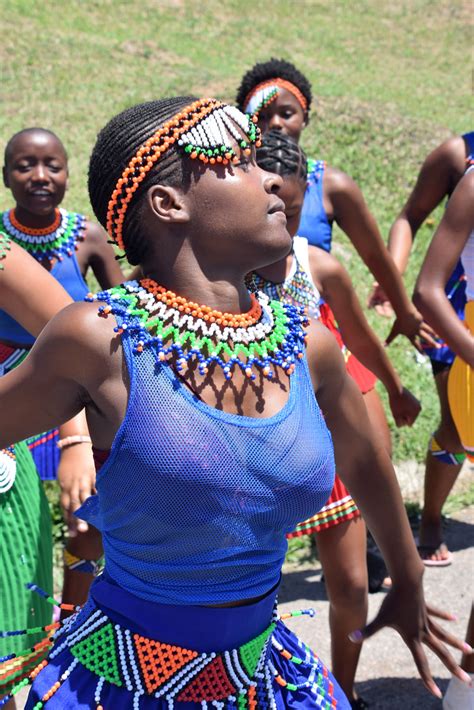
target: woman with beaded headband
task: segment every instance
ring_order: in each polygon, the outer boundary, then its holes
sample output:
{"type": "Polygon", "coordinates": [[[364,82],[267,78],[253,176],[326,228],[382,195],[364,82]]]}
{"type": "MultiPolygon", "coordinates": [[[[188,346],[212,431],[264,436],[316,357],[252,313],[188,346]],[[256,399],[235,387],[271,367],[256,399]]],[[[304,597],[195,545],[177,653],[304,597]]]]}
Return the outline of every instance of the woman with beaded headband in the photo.
{"type": "MultiPolygon", "coordinates": [[[[257,164],[265,170],[276,173],[284,179],[279,194],[285,203],[288,231],[293,238],[293,252],[287,257],[252,274],[252,285],[273,298],[305,307],[311,318],[319,318],[334,334],[345,356],[347,372],[357,381],[357,367],[367,366],[379,376],[387,391],[392,412],[397,426],[412,425],[421,409],[419,403],[403,386],[392,366],[383,347],[367,323],[347,272],[337,260],[320,248],[308,245],[306,238],[296,236],[305,194],[307,177],[307,159],[303,151],[295,141],[281,132],[272,130],[263,136],[262,145],[257,151],[257,164]],[[327,315],[329,307],[336,317],[340,330],[334,327],[332,318],[327,315]],[[352,350],[347,358],[343,340],[352,350]],[[353,353],[360,357],[361,363],[355,359],[353,353]]],[[[354,683],[360,649],[347,638],[354,625],[365,624],[367,609],[366,529],[357,506],[342,482],[336,474],[336,482],[330,497],[323,509],[299,525],[288,537],[293,537],[315,533],[319,556],[323,569],[330,606],[333,672],[354,708],[366,707],[365,701],[355,696],[354,683]]]]}
{"type": "MultiPolygon", "coordinates": [[[[310,159],[308,163],[308,181],[298,234],[307,239],[310,244],[331,252],[332,240],[332,229],[334,222],[346,233],[364,262],[379,282],[383,284],[396,312],[397,318],[386,342],[390,343],[398,334],[404,334],[421,350],[420,337],[434,346],[433,334],[407,296],[401,278],[382,240],[377,225],[366,204],[359,188],[351,178],[340,170],[326,165],[324,161],[310,159]]],[[[290,62],[273,58],[268,61],[256,64],[244,75],[237,93],[236,103],[242,110],[254,113],[263,134],[271,129],[278,130],[299,141],[301,133],[308,124],[312,98],[311,86],[307,78],[290,62]]],[[[365,400],[372,420],[383,434],[386,446],[390,448],[390,439],[383,409],[374,389],[375,379],[358,366],[356,379],[362,392],[366,395],[365,400]]]]}
{"type": "MultiPolygon", "coordinates": [[[[0,677],[0,697],[4,696],[18,682],[29,674],[46,653],[42,628],[51,623],[51,605],[25,585],[33,580],[50,594],[53,588],[52,569],[52,542],[51,519],[48,502],[26,443],[22,442],[0,452],[0,628],[39,627],[39,633],[0,639],[0,658],[13,655],[8,661],[1,664],[0,677]]],[[[70,304],[72,300],[55,279],[22,249],[12,242],[7,236],[0,233],[0,307],[36,337],[50,319],[62,308],[70,304]],[[31,299],[31,288],[42,295],[41,299],[31,299]],[[19,271],[24,278],[18,279],[19,271]]],[[[15,706],[14,698],[8,706],[10,710],[15,706]]]]}
{"type": "MultiPolygon", "coordinates": [[[[423,348],[430,360],[440,406],[440,422],[430,438],[426,458],[423,512],[421,518],[419,534],[419,552],[426,566],[449,566],[452,561],[452,556],[443,538],[442,508],[456,480],[465,459],[465,454],[454,423],[448,401],[447,386],[450,369],[456,353],[440,338],[437,348],[423,348]]],[[[388,248],[401,274],[405,271],[413,244],[419,229],[436,207],[449,198],[474,158],[474,130],[463,135],[450,138],[437,147],[427,156],[422,165],[414,187],[405,204],[390,230],[388,248]]],[[[454,312],[460,319],[464,319],[466,280],[460,260],[446,282],[445,290],[454,312]]],[[[371,299],[379,315],[392,315],[385,293],[379,284],[375,284],[371,299]]]]}
{"type": "MultiPolygon", "coordinates": [[[[3,177],[5,185],[11,192],[16,205],[0,214],[0,229],[34,258],[56,278],[74,300],[82,300],[89,290],[84,278],[90,268],[102,288],[108,288],[122,281],[122,274],[103,229],[89,220],[83,215],[60,208],[68,183],[68,158],[63,144],[55,134],[42,128],[27,128],[13,135],[7,143],[4,156],[3,177]]],[[[63,427],[59,443],[57,429],[31,438],[29,444],[40,476],[44,481],[58,476],[62,491],[62,500],[70,527],[70,535],[64,554],[64,599],[76,604],[84,602],[101,554],[100,538],[95,530],[84,525],[77,528],[70,514],[71,506],[76,506],[90,494],[95,474],[89,444],[90,438],[82,420],[76,420],[63,427]],[[78,469],[81,473],[84,490],[78,492],[76,482],[78,469]],[[85,485],[85,474],[88,470],[90,482],[85,485]]],[[[0,309],[0,373],[7,373],[26,357],[35,339],[17,320],[0,309]]],[[[18,272],[17,277],[22,280],[23,275],[18,272]]]]}
{"type": "Polygon", "coordinates": [[[97,490],[76,513],[102,530],[106,569],[93,583],[87,604],[57,632],[49,658],[30,675],[33,685],[26,708],[98,708],[171,709],[349,708],[346,700],[322,662],[290,632],[273,608],[286,546],[285,533],[327,499],[334,480],[334,460],[329,425],[338,463],[385,554],[394,583],[375,622],[353,634],[357,642],[387,624],[398,628],[411,649],[427,688],[439,695],[421,646],[425,641],[460,678],[464,678],[442,642],[463,646],[431,620],[422,595],[422,572],[393,471],[384,451],[372,442],[364,404],[345,371],[340,351],[329,332],[315,322],[305,352],[306,319],[299,309],[247,291],[244,275],[282,258],[292,247],[278,190],[282,179],[257,167],[252,146],[258,144],[258,133],[249,117],[216,100],[181,97],[137,105],[114,117],[100,133],[90,161],[89,188],[94,212],[133,264],[140,264],[145,277],[90,297],[90,303],[74,304],[51,322],[21,367],[0,380],[0,445],[51,426],[85,408],[98,461],[97,490]],[[48,392],[48,408],[39,415],[36,405],[48,392]],[[389,516],[398,534],[385,525],[389,516]]]}

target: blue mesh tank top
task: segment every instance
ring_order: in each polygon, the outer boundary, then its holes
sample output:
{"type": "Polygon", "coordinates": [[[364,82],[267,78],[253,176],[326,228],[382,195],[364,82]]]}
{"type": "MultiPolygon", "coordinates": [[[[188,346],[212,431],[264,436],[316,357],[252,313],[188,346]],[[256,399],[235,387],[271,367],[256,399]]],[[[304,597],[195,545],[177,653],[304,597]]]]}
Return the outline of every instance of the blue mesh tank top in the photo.
{"type": "MultiPolygon", "coordinates": [[[[50,273],[56,278],[69,294],[74,301],[78,301],[83,300],[89,291],[89,289],[81,273],[75,254],[64,258],[63,261],[56,261],[50,273]]],[[[24,347],[31,347],[35,341],[34,337],[4,311],[0,309],[0,341],[4,340],[24,347]]]]}
{"type": "Polygon", "coordinates": [[[298,235],[307,239],[310,244],[321,248],[328,252],[331,252],[332,234],[332,224],[328,219],[323,203],[323,178],[325,167],[325,162],[308,159],[308,179],[300,222],[298,229],[298,235]]]}
{"type": "Polygon", "coordinates": [[[287,546],[285,534],[327,502],[334,480],[334,459],[331,438],[315,398],[306,360],[300,360],[291,379],[289,399],[276,416],[260,419],[222,412],[203,403],[177,377],[168,365],[158,362],[152,347],[136,355],[132,336],[126,329],[121,338],[130,379],[130,391],[126,415],[116,435],[110,454],[97,475],[97,495],[90,497],[76,514],[97,527],[102,532],[107,572],[115,582],[139,597],[159,603],[211,605],[256,597],[267,592],[278,583],[287,546]]]}

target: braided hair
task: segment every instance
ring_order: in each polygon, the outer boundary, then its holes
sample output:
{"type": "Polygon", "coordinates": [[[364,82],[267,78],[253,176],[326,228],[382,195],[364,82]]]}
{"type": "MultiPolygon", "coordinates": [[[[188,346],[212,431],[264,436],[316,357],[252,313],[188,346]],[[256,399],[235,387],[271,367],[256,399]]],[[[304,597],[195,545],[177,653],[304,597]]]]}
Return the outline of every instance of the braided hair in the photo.
{"type": "MultiPolygon", "coordinates": [[[[132,157],[143,143],[148,139],[165,123],[185,106],[193,102],[196,98],[188,96],[156,100],[136,105],[115,116],[100,132],[90,158],[88,182],[89,194],[92,207],[99,222],[106,228],[108,204],[119,178],[132,157]]],[[[147,243],[141,225],[141,217],[144,198],[149,188],[157,184],[188,187],[191,171],[184,166],[190,161],[185,161],[175,147],[170,147],[151,170],[135,194],[127,212],[123,228],[123,235],[126,257],[133,266],[144,261],[147,251],[147,243]]]]}
{"type": "Polygon", "coordinates": [[[307,78],[291,63],[282,59],[271,58],[269,61],[255,64],[243,77],[239,88],[237,92],[236,103],[240,110],[245,110],[245,100],[254,87],[264,81],[277,77],[290,82],[296,86],[301,92],[307,101],[307,109],[309,113],[312,97],[311,85],[307,78]]]}
{"type": "Polygon", "coordinates": [[[262,136],[262,143],[256,152],[256,157],[258,166],[269,172],[275,173],[281,176],[296,176],[297,178],[305,181],[307,177],[307,157],[303,150],[295,140],[278,130],[273,129],[262,136]]]}

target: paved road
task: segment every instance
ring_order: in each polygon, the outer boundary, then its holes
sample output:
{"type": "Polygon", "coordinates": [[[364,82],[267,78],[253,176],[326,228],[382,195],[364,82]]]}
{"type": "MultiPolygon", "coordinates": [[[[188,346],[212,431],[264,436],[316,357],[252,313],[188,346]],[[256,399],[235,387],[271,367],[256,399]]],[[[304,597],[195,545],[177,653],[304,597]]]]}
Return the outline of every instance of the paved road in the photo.
{"type": "MultiPolygon", "coordinates": [[[[441,708],[441,702],[429,695],[418,679],[411,656],[398,635],[393,631],[388,629],[382,631],[366,643],[362,652],[358,675],[358,691],[370,704],[371,710],[436,710],[441,708]]],[[[459,621],[449,624],[450,630],[464,638],[474,585],[474,506],[453,516],[449,522],[446,531],[446,540],[454,555],[453,564],[447,568],[428,568],[425,577],[425,597],[434,605],[447,609],[458,615],[459,621]]],[[[317,613],[316,618],[300,617],[288,622],[301,638],[317,651],[321,659],[329,661],[328,605],[324,585],[321,581],[321,570],[318,563],[313,566],[297,567],[286,565],[281,592],[279,596],[280,608],[286,610],[313,607],[317,613]]],[[[433,674],[442,691],[446,688],[450,674],[436,658],[430,653],[430,662],[433,674]]],[[[383,598],[383,593],[370,595],[370,619],[374,615],[383,598]]]]}

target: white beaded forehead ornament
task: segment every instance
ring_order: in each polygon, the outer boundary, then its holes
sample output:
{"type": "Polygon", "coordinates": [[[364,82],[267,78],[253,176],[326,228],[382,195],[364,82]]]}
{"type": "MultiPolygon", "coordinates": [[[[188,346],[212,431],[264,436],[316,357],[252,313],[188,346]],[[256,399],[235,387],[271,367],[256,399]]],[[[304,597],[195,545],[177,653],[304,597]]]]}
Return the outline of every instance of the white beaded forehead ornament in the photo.
{"type": "Polygon", "coordinates": [[[108,205],[107,218],[107,232],[119,247],[123,250],[123,227],[126,212],[135,192],[163,153],[176,144],[188,157],[212,164],[219,163],[226,165],[239,160],[233,142],[237,144],[239,151],[249,154],[253,143],[258,148],[260,144],[260,131],[256,124],[256,118],[242,113],[235,107],[208,98],[198,100],[187,106],[169,120],[161,127],[140,147],[123,172],[116,185],[108,205]]]}

